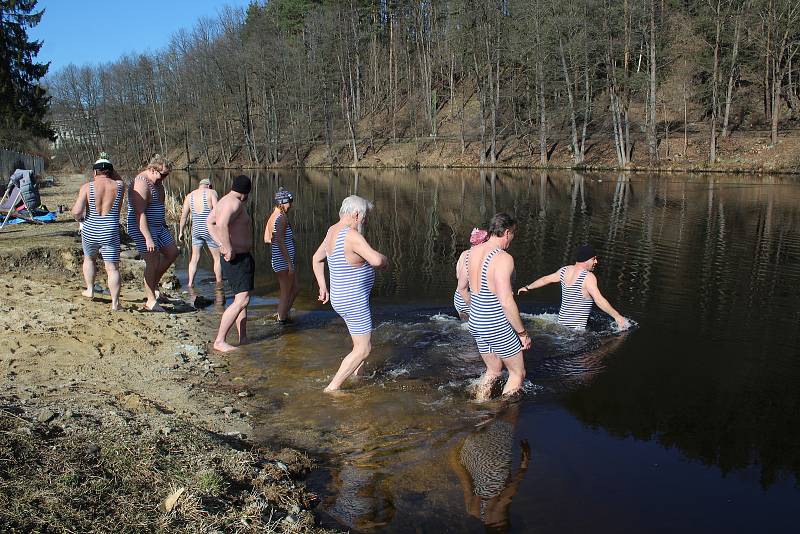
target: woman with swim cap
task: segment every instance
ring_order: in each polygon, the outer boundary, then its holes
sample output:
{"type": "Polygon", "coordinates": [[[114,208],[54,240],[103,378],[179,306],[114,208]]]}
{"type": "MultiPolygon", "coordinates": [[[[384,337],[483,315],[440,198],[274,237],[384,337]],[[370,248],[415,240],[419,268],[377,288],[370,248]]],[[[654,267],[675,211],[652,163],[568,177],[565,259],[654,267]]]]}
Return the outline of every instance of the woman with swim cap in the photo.
{"type": "MultiPolygon", "coordinates": [[[[456,276],[458,279],[462,271],[468,278],[468,260],[471,248],[480,244],[484,242],[488,239],[488,232],[481,228],[474,228],[470,235],[470,242],[472,247],[462,252],[456,266],[456,276]]],[[[468,318],[469,300],[469,292],[467,287],[463,296],[458,289],[455,290],[453,304],[461,320],[465,322],[468,318]]]]}
{"type": "Polygon", "coordinates": [[[93,180],[81,187],[72,211],[73,216],[82,224],[81,237],[84,256],[83,271],[87,289],[81,294],[89,298],[93,298],[96,272],[95,260],[98,252],[103,259],[107,276],[109,291],[111,295],[111,310],[116,311],[121,310],[120,297],[121,286],[119,269],[120,253],[120,235],[119,224],[121,203],[125,193],[122,180],[115,170],[111,162],[106,157],[102,157],[93,164],[93,180]]]}
{"type": "Polygon", "coordinates": [[[490,396],[493,383],[501,377],[503,366],[508,370],[509,376],[502,393],[507,397],[520,391],[525,377],[523,350],[530,348],[531,340],[524,327],[514,298],[511,282],[514,265],[513,257],[506,252],[514,238],[517,224],[509,214],[499,213],[492,218],[488,228],[489,239],[471,249],[465,272],[459,274],[459,292],[464,296],[469,289],[469,329],[475,340],[487,368],[480,382],[477,398],[483,401],[490,396]]]}
{"type": "Polygon", "coordinates": [[[280,288],[280,294],[276,317],[279,322],[284,323],[289,322],[289,314],[292,305],[299,292],[299,288],[296,275],[295,250],[292,228],[288,220],[288,211],[293,207],[293,194],[281,186],[274,196],[274,208],[267,220],[265,227],[264,242],[271,245],[271,265],[278,279],[280,288]]]}

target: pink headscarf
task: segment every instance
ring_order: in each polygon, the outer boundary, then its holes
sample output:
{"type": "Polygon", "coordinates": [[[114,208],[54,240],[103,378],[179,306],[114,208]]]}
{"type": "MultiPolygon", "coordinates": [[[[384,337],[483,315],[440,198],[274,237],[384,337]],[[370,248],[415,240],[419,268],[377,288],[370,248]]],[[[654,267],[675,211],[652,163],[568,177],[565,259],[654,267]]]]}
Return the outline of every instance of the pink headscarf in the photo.
{"type": "Polygon", "coordinates": [[[487,231],[483,229],[479,228],[475,228],[471,231],[470,238],[470,244],[473,246],[478,245],[484,242],[488,239],[489,235],[487,231]]]}

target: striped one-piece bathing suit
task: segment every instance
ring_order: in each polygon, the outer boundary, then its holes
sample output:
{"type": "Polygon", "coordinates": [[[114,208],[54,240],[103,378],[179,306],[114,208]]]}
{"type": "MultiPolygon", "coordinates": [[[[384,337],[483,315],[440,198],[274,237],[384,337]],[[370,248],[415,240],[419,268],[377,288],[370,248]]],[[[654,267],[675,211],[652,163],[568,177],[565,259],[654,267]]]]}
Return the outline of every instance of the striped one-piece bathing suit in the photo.
{"type": "MultiPolygon", "coordinates": [[[[285,217],[285,215],[280,215],[274,220],[273,235],[273,240],[271,244],[271,264],[275,273],[289,270],[289,266],[282,253],[281,249],[275,241],[275,236],[278,229],[278,224],[281,218],[285,217]]],[[[288,251],[292,266],[296,266],[295,259],[295,246],[293,238],[293,231],[287,219],[286,229],[284,237],[284,242],[288,251]]]]}
{"type": "MultiPolygon", "coordinates": [[[[469,307],[457,289],[454,294],[453,301],[454,307],[459,314],[467,314],[469,311],[469,307]]],[[[470,251],[468,250],[465,255],[465,264],[467,275],[469,277],[469,255],[470,251]]]]}
{"type": "Polygon", "coordinates": [[[107,215],[101,215],[97,209],[95,196],[94,183],[89,183],[88,214],[83,224],[81,234],[83,252],[86,257],[95,257],[99,251],[105,262],[117,263],[120,258],[120,240],[119,225],[120,205],[123,191],[122,182],[117,182],[117,193],[111,209],[107,215]]]}
{"type": "MultiPolygon", "coordinates": [[[[146,183],[150,192],[150,201],[145,212],[149,230],[157,250],[175,243],[166,224],[165,215],[165,205],[163,200],[159,196],[156,187],[148,180],[143,176],[137,176],[134,180],[144,180],[146,183]]],[[[140,231],[138,219],[136,215],[130,193],[132,192],[134,183],[132,182],[130,187],[127,220],[128,233],[134,241],[137,249],[139,253],[147,253],[147,247],[145,237],[140,231]]]]}
{"type": "Polygon", "coordinates": [[[478,292],[471,291],[468,327],[475,340],[480,354],[487,354],[492,353],[501,358],[507,358],[515,355],[523,349],[518,336],[506,317],[503,309],[496,295],[489,291],[487,277],[488,268],[491,261],[501,249],[495,249],[487,255],[482,267],[479,282],[480,286],[478,292]]]}
{"type": "Polygon", "coordinates": [[[561,305],[559,310],[558,319],[558,324],[575,329],[585,329],[594,301],[591,297],[587,298],[583,295],[582,287],[585,279],[589,271],[583,269],[573,284],[568,286],[565,283],[566,266],[560,269],[560,281],[562,293],[561,305]]]}
{"type": "Polygon", "coordinates": [[[360,266],[354,266],[348,263],[345,256],[344,247],[345,236],[350,229],[346,227],[341,230],[337,236],[333,252],[327,258],[330,275],[330,300],[334,309],[345,321],[351,335],[359,335],[371,333],[372,328],[372,320],[369,299],[375,276],[374,268],[367,262],[360,266]]]}
{"type": "Polygon", "coordinates": [[[191,227],[192,237],[192,247],[198,247],[207,246],[216,249],[218,245],[211,236],[208,230],[207,223],[208,214],[211,210],[207,198],[207,190],[202,190],[203,200],[202,211],[197,211],[194,206],[194,194],[190,194],[190,207],[192,214],[192,223],[191,227]]]}

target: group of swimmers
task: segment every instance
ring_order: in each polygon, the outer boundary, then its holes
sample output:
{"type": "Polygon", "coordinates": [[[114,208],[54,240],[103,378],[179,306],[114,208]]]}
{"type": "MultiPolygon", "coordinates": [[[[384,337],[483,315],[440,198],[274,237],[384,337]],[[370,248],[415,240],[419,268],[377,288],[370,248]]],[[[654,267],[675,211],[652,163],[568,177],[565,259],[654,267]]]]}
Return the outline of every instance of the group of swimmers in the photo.
{"type": "MultiPolygon", "coordinates": [[[[516,234],[516,221],[507,213],[496,213],[486,228],[472,230],[469,249],[461,254],[456,266],[457,287],[453,303],[461,319],[466,321],[487,369],[479,381],[477,397],[487,399],[505,367],[509,375],[501,394],[511,397],[521,390],[525,376],[523,352],[531,347],[531,339],[524,326],[512,291],[513,258],[507,251],[516,234]]],[[[235,176],[229,192],[220,199],[207,178],[184,198],[178,237],[182,239],[187,220],[191,214],[192,257],[189,263],[189,285],[193,287],[202,247],[207,246],[213,257],[216,284],[226,281],[234,299],[223,312],[213,348],[224,353],[237,349],[226,340],[235,324],[239,346],[247,343],[247,310],[254,285],[255,267],[251,218],[244,207],[253,185],[246,175],[235,176]]],[[[351,375],[359,375],[371,350],[372,317],[369,300],[377,269],[388,269],[388,258],[371,247],[363,233],[374,204],[354,194],[343,200],[337,222],[330,227],[312,258],[312,267],[319,289],[318,300],[325,305],[328,301],[345,322],[353,344],[325,391],[337,391],[351,375]],[[327,262],[330,286],[324,275],[327,262]]],[[[99,252],[105,262],[113,310],[120,310],[119,249],[119,209],[126,190],[108,158],[101,158],[93,165],[93,180],[81,187],[72,214],[81,222],[86,286],[85,296],[93,296],[96,257],[99,252]]],[[[163,181],[172,167],[162,156],[155,156],[129,186],[127,229],[145,263],[145,311],[164,311],[159,302],[158,282],[179,254],[166,224],[163,181]]],[[[582,245],[576,251],[575,262],[518,289],[517,295],[558,281],[563,294],[557,322],[567,328],[584,329],[594,303],[611,316],[622,330],[629,324],[602,296],[592,271],[599,261],[591,245],[582,245]]],[[[274,208],[265,223],[264,242],[271,245],[271,265],[279,281],[280,297],[275,318],[282,323],[290,321],[290,309],[299,292],[293,231],[288,215],[294,201],[292,193],[281,187],[274,195],[274,208]]]]}

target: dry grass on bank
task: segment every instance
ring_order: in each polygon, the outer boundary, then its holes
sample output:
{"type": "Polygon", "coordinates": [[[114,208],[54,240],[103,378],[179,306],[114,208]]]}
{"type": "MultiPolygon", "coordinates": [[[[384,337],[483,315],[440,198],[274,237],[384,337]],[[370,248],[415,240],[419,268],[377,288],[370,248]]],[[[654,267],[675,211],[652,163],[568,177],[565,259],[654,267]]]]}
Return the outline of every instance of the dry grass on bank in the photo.
{"type": "Polygon", "coordinates": [[[286,449],[276,453],[254,447],[236,438],[212,433],[187,424],[170,427],[153,428],[164,422],[104,407],[57,414],[53,409],[40,410],[36,417],[12,402],[2,402],[0,410],[0,522],[5,532],[63,531],[70,532],[180,531],[189,532],[319,532],[309,509],[316,498],[293,481],[306,473],[312,464],[309,458],[298,452],[286,449]],[[185,489],[169,512],[162,509],[164,499],[181,487],[185,489]]]}

